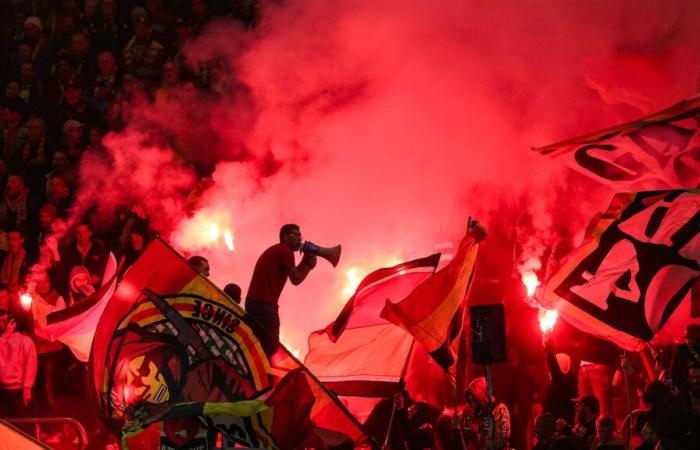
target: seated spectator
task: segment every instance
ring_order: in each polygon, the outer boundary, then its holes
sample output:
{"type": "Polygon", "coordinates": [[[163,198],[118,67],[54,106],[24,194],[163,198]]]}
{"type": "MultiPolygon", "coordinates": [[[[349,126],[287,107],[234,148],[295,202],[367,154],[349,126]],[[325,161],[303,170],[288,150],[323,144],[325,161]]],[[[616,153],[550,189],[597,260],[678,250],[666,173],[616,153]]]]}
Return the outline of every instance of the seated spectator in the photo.
{"type": "Polygon", "coordinates": [[[122,49],[127,37],[129,28],[127,24],[119,13],[117,0],[102,0],[100,11],[100,15],[97,20],[93,29],[92,39],[99,51],[109,51],[116,55],[122,49]]]}
{"type": "Polygon", "coordinates": [[[31,223],[30,211],[37,211],[35,200],[25,182],[24,176],[19,171],[8,175],[6,184],[2,199],[0,199],[0,228],[4,230],[15,229],[22,231],[29,230],[31,223]]]}
{"type": "Polygon", "coordinates": [[[88,145],[85,150],[86,151],[97,155],[101,155],[105,154],[106,150],[102,143],[103,131],[100,127],[93,126],[88,129],[88,145]]]}
{"type": "Polygon", "coordinates": [[[176,99],[177,97],[179,83],[180,73],[179,65],[172,61],[168,61],[163,66],[163,77],[161,87],[156,91],[155,98],[155,103],[164,103],[176,99]]]}
{"type": "Polygon", "coordinates": [[[51,160],[51,170],[45,175],[45,185],[42,192],[48,199],[51,180],[54,176],[59,176],[64,179],[70,188],[75,188],[77,183],[78,171],[78,165],[71,162],[65,152],[61,151],[55,151],[51,160]]]}
{"type": "Polygon", "coordinates": [[[174,14],[170,9],[166,7],[164,0],[148,0],[146,4],[149,15],[152,19],[154,36],[162,43],[167,37],[174,19],[174,14]]]}
{"type": "Polygon", "coordinates": [[[5,326],[0,337],[0,417],[22,417],[28,415],[32,398],[32,390],[35,382],[38,364],[36,347],[29,334],[31,330],[29,321],[22,315],[12,315],[10,320],[5,326]]]}
{"type": "Polygon", "coordinates": [[[70,163],[77,165],[80,161],[84,148],[83,127],[84,127],[83,123],[72,119],[66,121],[63,126],[64,144],[64,152],[67,156],[70,163]]]}
{"type": "Polygon", "coordinates": [[[22,125],[22,121],[26,108],[23,101],[18,98],[13,99],[5,99],[2,104],[1,117],[0,123],[2,127],[0,138],[0,148],[2,151],[2,160],[7,164],[11,163],[15,156],[22,148],[28,137],[28,131],[22,125]]]}
{"type": "Polygon", "coordinates": [[[0,266],[0,285],[3,289],[7,289],[11,292],[16,292],[24,281],[33,262],[24,247],[24,239],[18,230],[10,230],[7,234],[7,243],[9,250],[2,257],[2,263],[0,266]]]}
{"type": "Polygon", "coordinates": [[[99,125],[99,115],[96,109],[86,101],[84,94],[84,81],[74,76],[65,88],[64,97],[59,107],[58,113],[56,115],[65,125],[66,121],[73,120],[83,124],[90,124],[99,125]]]}
{"type": "Polygon", "coordinates": [[[196,36],[202,32],[204,25],[210,20],[211,16],[209,10],[209,6],[207,0],[191,0],[190,4],[192,15],[192,24],[193,32],[196,36]]]}
{"type": "Polygon", "coordinates": [[[117,91],[121,86],[120,80],[117,74],[117,64],[115,56],[112,52],[106,50],[99,53],[97,58],[98,74],[92,88],[88,93],[89,100],[97,110],[100,115],[102,123],[107,123],[107,114],[110,107],[116,96],[117,91]]]}
{"type": "Polygon", "coordinates": [[[69,277],[69,306],[74,305],[86,299],[90,295],[95,292],[95,288],[91,282],[92,278],[93,278],[88,270],[85,266],[74,266],[71,270],[69,277]]]}
{"type": "Polygon", "coordinates": [[[124,70],[133,72],[139,77],[145,80],[154,81],[158,79],[165,57],[164,47],[157,41],[153,37],[152,32],[151,23],[147,15],[139,14],[134,17],[133,25],[134,29],[134,35],[129,41],[121,54],[122,63],[124,70]]]}
{"type": "Polygon", "coordinates": [[[40,192],[43,184],[43,178],[50,169],[49,158],[51,157],[52,149],[46,138],[46,134],[47,130],[45,121],[39,117],[32,117],[27,121],[28,139],[22,148],[20,152],[16,153],[12,163],[14,167],[25,171],[28,175],[27,184],[32,192],[40,192]]]}
{"type": "Polygon", "coordinates": [[[6,82],[4,92],[4,98],[9,99],[15,99],[19,98],[21,88],[20,83],[18,79],[11,79],[6,82]]]}
{"type": "Polygon", "coordinates": [[[63,218],[67,218],[69,210],[72,205],[72,193],[68,185],[63,177],[55,175],[50,180],[48,195],[48,202],[56,208],[57,213],[57,217],[63,218]]]}
{"type": "Polygon", "coordinates": [[[61,260],[61,264],[65,269],[70,270],[76,266],[84,266],[87,270],[90,277],[90,284],[95,288],[100,287],[107,262],[109,256],[109,252],[104,243],[100,240],[93,238],[93,231],[89,224],[85,223],[81,223],[75,227],[74,236],[76,240],[69,245],[62,248],[60,252],[61,260]]]}
{"type": "Polygon", "coordinates": [[[97,65],[94,56],[91,51],[90,42],[86,34],[81,31],[77,31],[72,34],[69,51],[69,56],[72,60],[76,70],[75,74],[85,85],[90,86],[95,80],[97,72],[97,65]]]}

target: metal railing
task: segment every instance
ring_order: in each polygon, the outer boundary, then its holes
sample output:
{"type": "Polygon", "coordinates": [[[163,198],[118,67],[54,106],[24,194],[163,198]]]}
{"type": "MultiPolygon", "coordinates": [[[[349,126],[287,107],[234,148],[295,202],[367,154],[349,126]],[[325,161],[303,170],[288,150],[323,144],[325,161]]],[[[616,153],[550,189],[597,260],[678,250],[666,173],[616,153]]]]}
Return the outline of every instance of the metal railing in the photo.
{"type": "Polygon", "coordinates": [[[84,450],[88,444],[88,439],[86,431],[80,422],[76,419],[65,417],[51,417],[49,418],[0,418],[4,421],[16,426],[19,425],[26,425],[28,424],[33,426],[33,435],[34,439],[41,442],[41,429],[42,425],[46,425],[67,424],[76,430],[78,439],[78,450],[84,450]]]}

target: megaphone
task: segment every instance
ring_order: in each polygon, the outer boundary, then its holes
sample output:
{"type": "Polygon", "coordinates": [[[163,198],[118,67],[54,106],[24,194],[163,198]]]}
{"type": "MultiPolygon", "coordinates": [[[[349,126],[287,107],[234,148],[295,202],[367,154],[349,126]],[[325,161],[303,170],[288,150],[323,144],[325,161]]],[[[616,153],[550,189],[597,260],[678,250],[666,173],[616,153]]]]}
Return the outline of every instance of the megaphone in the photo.
{"type": "Polygon", "coordinates": [[[305,241],[301,249],[301,253],[310,253],[321,257],[325,259],[331,263],[333,267],[336,267],[339,261],[342,249],[340,244],[334,247],[326,248],[328,247],[321,247],[309,241],[305,241]]]}

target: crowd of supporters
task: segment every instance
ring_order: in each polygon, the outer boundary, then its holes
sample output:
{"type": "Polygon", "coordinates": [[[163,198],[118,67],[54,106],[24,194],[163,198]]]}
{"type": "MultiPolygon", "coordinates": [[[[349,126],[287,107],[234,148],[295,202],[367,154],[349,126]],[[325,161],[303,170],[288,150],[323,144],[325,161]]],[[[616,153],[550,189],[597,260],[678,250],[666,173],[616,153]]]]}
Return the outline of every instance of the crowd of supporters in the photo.
{"type": "MultiPolygon", "coordinates": [[[[139,205],[125,205],[112,217],[95,217],[94,210],[87,209],[79,218],[71,211],[81,184],[81,162],[93,155],[109,159],[101,140],[107,132],[120,130],[130,121],[129,111],[142,101],[162,101],[184,85],[200,91],[203,96],[216,93],[222,88],[216,61],[189,64],[183,51],[185,44],[200,35],[209,21],[220,19],[236,20],[243,27],[255,27],[257,8],[255,0],[0,0],[0,256],[0,417],[35,416],[77,416],[90,423],[91,417],[83,417],[89,409],[84,389],[87,368],[60,344],[48,342],[34,336],[32,319],[20,297],[27,290],[57,311],[80,302],[103,284],[110,258],[129,264],[135,260],[150,238],[149,221],[139,205]],[[56,220],[70,218],[71,228],[58,230],[56,220]]],[[[68,430],[54,430],[65,440],[68,430]]]]}

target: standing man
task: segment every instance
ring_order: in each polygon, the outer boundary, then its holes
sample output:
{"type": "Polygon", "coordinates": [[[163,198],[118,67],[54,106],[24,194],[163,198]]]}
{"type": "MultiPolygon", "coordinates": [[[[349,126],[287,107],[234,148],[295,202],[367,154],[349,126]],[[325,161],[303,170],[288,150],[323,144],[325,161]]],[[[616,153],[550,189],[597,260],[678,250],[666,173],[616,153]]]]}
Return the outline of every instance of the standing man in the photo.
{"type": "Polygon", "coordinates": [[[270,247],[262,253],[255,266],[246,298],[245,308],[249,317],[258,328],[258,335],[262,345],[267,354],[272,355],[279,343],[280,323],[278,309],[279,298],[288,278],[295,285],[299,285],[316,265],[316,256],[305,252],[300,263],[295,266],[294,252],[302,248],[302,236],[299,226],[295,224],[286,224],[281,227],[279,234],[280,242],[270,247]]]}

